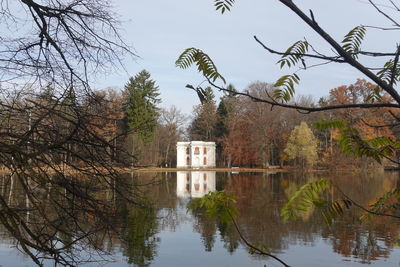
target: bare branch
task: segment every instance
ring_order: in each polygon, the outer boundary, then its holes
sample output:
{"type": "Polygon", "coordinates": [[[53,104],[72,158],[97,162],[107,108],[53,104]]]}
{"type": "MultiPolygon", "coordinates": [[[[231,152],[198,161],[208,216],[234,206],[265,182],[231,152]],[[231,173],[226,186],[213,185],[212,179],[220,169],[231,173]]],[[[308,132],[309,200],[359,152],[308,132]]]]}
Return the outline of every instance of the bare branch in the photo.
{"type": "Polygon", "coordinates": [[[294,4],[292,0],[278,0],[283,4],[293,11],[297,15],[306,23],[327,42],[331,45],[334,50],[341,56],[344,61],[358,70],[372,80],[391,96],[397,103],[400,103],[400,96],[394,88],[378,77],[373,73],[366,67],[356,60],[352,55],[348,53],[324,30],[315,22],[311,19],[304,13],[294,4]]]}
{"type": "Polygon", "coordinates": [[[399,59],[400,51],[400,47],[398,44],[397,46],[397,50],[396,55],[394,59],[393,66],[391,70],[391,76],[389,86],[393,87],[396,77],[397,70],[397,66],[399,59]]]}
{"type": "Polygon", "coordinates": [[[281,55],[291,55],[302,56],[311,58],[315,58],[324,60],[331,61],[339,63],[347,63],[339,57],[331,57],[322,55],[304,54],[294,53],[290,53],[280,52],[272,49],[268,47],[263,43],[255,36],[254,35],[254,39],[265,49],[269,52],[274,54],[281,55]]]}
{"type": "Polygon", "coordinates": [[[400,27],[400,24],[397,22],[390,16],[386,13],[381,10],[374,2],[375,1],[370,0],[367,0],[375,9],[389,20],[395,25],[395,26],[400,27]]]}
{"type": "Polygon", "coordinates": [[[400,104],[386,103],[364,103],[354,104],[332,105],[320,107],[311,107],[301,106],[294,104],[288,104],[276,101],[275,99],[271,97],[268,99],[262,98],[252,95],[248,92],[239,92],[233,91],[223,87],[217,85],[210,80],[208,80],[209,84],[221,91],[229,92],[238,95],[249,97],[253,101],[265,103],[269,104],[273,106],[276,106],[293,109],[306,113],[320,112],[321,111],[342,109],[363,108],[361,109],[380,108],[396,108],[396,109],[400,108],[400,104]]]}

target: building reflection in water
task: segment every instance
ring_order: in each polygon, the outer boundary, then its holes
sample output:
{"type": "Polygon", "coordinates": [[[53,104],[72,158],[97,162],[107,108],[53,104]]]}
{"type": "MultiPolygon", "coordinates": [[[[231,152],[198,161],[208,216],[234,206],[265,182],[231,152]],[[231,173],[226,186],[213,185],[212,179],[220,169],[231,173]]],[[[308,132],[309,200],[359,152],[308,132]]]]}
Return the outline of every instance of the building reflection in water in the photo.
{"type": "Polygon", "coordinates": [[[216,191],[216,171],[177,171],[177,196],[183,198],[189,197],[196,198],[200,198],[207,194],[207,193],[216,191]]]}

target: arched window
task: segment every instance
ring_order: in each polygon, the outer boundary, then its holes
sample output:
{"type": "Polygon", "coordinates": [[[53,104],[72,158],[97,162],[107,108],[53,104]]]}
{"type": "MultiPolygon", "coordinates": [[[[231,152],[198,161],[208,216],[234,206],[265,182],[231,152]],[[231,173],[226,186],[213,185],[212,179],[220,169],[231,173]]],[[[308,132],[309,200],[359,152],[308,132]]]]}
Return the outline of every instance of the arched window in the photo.
{"type": "Polygon", "coordinates": [[[205,156],[203,159],[203,165],[207,165],[207,158],[205,156]]]}
{"type": "Polygon", "coordinates": [[[186,154],[190,154],[190,150],[188,146],[186,149],[186,154]]]}
{"type": "Polygon", "coordinates": [[[203,154],[207,154],[207,148],[205,146],[203,149],[203,154]]]}
{"type": "Polygon", "coordinates": [[[186,159],[186,165],[190,165],[190,158],[188,156],[186,159]]]}
{"type": "Polygon", "coordinates": [[[200,154],[200,150],[199,147],[195,147],[194,154],[198,154],[196,155],[200,154]]]}

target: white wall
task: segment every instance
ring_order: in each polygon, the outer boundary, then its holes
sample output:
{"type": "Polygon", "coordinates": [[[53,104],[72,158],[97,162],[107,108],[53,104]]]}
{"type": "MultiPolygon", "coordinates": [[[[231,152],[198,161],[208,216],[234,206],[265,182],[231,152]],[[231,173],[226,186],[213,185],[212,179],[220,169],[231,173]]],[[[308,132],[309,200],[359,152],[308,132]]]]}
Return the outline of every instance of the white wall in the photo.
{"type": "Polygon", "coordinates": [[[216,171],[193,171],[195,172],[177,171],[177,196],[184,198],[189,197],[198,198],[202,197],[208,193],[216,191],[216,171]]]}
{"type": "Polygon", "coordinates": [[[192,141],[190,142],[177,142],[177,167],[184,168],[193,168],[216,167],[215,148],[215,142],[192,141]],[[186,148],[189,147],[190,151],[189,158],[190,156],[190,163],[188,166],[186,160],[187,156],[186,152],[186,148]],[[195,149],[197,146],[199,149],[199,154],[195,154],[195,149]],[[207,160],[208,163],[204,164],[204,156],[207,160]],[[203,154],[205,147],[207,150],[207,154],[203,154]]]}

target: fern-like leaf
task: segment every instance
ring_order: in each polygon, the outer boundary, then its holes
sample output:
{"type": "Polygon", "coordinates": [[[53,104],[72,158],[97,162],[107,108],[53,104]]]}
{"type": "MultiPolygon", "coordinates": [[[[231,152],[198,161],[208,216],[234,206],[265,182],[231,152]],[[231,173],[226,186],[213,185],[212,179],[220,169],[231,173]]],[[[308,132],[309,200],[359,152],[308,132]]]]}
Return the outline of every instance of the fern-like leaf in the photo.
{"type": "Polygon", "coordinates": [[[222,223],[229,224],[231,223],[233,219],[237,217],[238,213],[236,209],[233,205],[236,201],[232,196],[223,192],[210,192],[203,197],[199,199],[193,199],[188,205],[188,210],[198,211],[199,210],[203,210],[207,216],[211,217],[215,217],[219,219],[222,223]]]}
{"type": "Polygon", "coordinates": [[[378,86],[376,86],[372,92],[365,97],[365,102],[370,102],[372,103],[377,102],[382,100],[382,89],[378,86]]]}
{"type": "Polygon", "coordinates": [[[347,126],[345,122],[341,120],[337,119],[322,119],[313,123],[313,126],[319,130],[338,129],[339,129],[343,128],[347,126]]]}
{"type": "Polygon", "coordinates": [[[222,15],[226,11],[230,11],[235,1],[236,0],[215,0],[214,2],[214,6],[215,6],[217,11],[220,10],[222,15]]]}
{"type": "Polygon", "coordinates": [[[280,64],[280,68],[283,68],[286,64],[290,69],[290,67],[296,65],[300,60],[303,63],[302,59],[304,54],[308,51],[309,45],[307,41],[297,41],[285,51],[284,55],[281,58],[277,63],[280,64]]]}
{"type": "Polygon", "coordinates": [[[282,99],[287,102],[288,101],[294,96],[295,90],[294,88],[295,84],[299,84],[300,79],[298,75],[297,74],[294,74],[290,75],[285,75],[279,78],[274,85],[274,87],[278,87],[278,89],[275,89],[274,93],[274,97],[278,99],[282,99]]]}
{"type": "Polygon", "coordinates": [[[189,67],[194,64],[196,64],[199,72],[203,73],[203,76],[215,82],[217,79],[221,79],[225,84],[227,80],[218,72],[217,68],[209,56],[205,53],[199,49],[191,47],[193,48],[187,48],[178,58],[175,63],[176,66],[180,68],[185,69],[189,67]]]}
{"type": "Polygon", "coordinates": [[[348,34],[346,34],[342,42],[343,43],[342,48],[348,53],[352,55],[352,57],[357,58],[359,53],[362,41],[365,37],[366,29],[364,26],[357,26],[351,30],[348,34]]]}
{"type": "Polygon", "coordinates": [[[342,153],[350,155],[354,155],[358,157],[366,156],[372,158],[379,163],[381,163],[383,157],[392,157],[396,155],[396,151],[400,149],[400,142],[394,141],[387,137],[380,137],[368,139],[363,139],[359,133],[356,129],[351,127],[344,122],[336,119],[323,119],[318,121],[313,124],[318,130],[339,129],[339,135],[335,138],[338,142],[340,149],[342,153]]]}
{"type": "Polygon", "coordinates": [[[371,205],[370,211],[373,211],[370,213],[365,213],[367,214],[361,216],[360,219],[363,220],[369,219],[376,215],[373,214],[376,213],[386,213],[391,210],[394,211],[399,210],[400,200],[400,188],[396,188],[385,193],[384,195],[377,199],[375,203],[371,205]],[[386,203],[391,201],[392,199],[391,203],[386,203]]]}
{"type": "Polygon", "coordinates": [[[307,183],[298,189],[295,193],[284,206],[281,210],[281,215],[285,221],[290,220],[288,219],[295,220],[300,216],[300,212],[307,212],[310,208],[315,207],[320,211],[323,217],[326,224],[331,225],[334,220],[343,215],[344,211],[350,208],[353,204],[352,200],[346,199],[340,199],[333,202],[329,202],[323,199],[320,195],[326,191],[331,183],[326,179],[320,179],[320,180],[307,183]]]}
{"type": "Polygon", "coordinates": [[[372,158],[379,163],[381,163],[383,155],[380,150],[375,147],[371,146],[371,142],[370,144],[367,140],[362,139],[358,131],[352,127],[348,127],[341,130],[339,134],[338,141],[341,150],[344,154],[353,155],[360,157],[364,156],[372,158]]]}
{"type": "Polygon", "coordinates": [[[297,220],[300,212],[306,211],[313,206],[319,206],[324,205],[325,200],[321,199],[319,196],[322,192],[324,192],[329,185],[329,181],[326,179],[320,179],[320,180],[312,182],[307,183],[298,189],[295,193],[283,207],[280,212],[280,215],[283,217],[284,221],[288,221],[289,219],[293,220],[297,220]]]}
{"type": "Polygon", "coordinates": [[[326,202],[325,206],[320,207],[322,215],[326,224],[331,225],[333,221],[337,219],[344,214],[344,211],[351,208],[353,204],[354,203],[350,200],[346,199],[341,199],[330,203],[326,202]]]}
{"type": "Polygon", "coordinates": [[[394,86],[400,79],[400,62],[398,62],[395,68],[395,72],[393,73],[394,60],[392,59],[391,59],[385,63],[383,69],[378,72],[377,71],[377,76],[388,84],[390,84],[390,83],[392,79],[392,75],[394,75],[393,82],[394,86]]]}
{"type": "Polygon", "coordinates": [[[364,156],[372,158],[379,163],[382,163],[382,159],[385,157],[391,157],[395,156],[396,152],[400,147],[400,142],[394,141],[387,137],[381,137],[369,139],[362,139],[358,131],[354,128],[348,127],[349,128],[342,129],[339,135],[338,139],[340,147],[342,152],[346,154],[351,154],[359,157],[364,156]]]}

